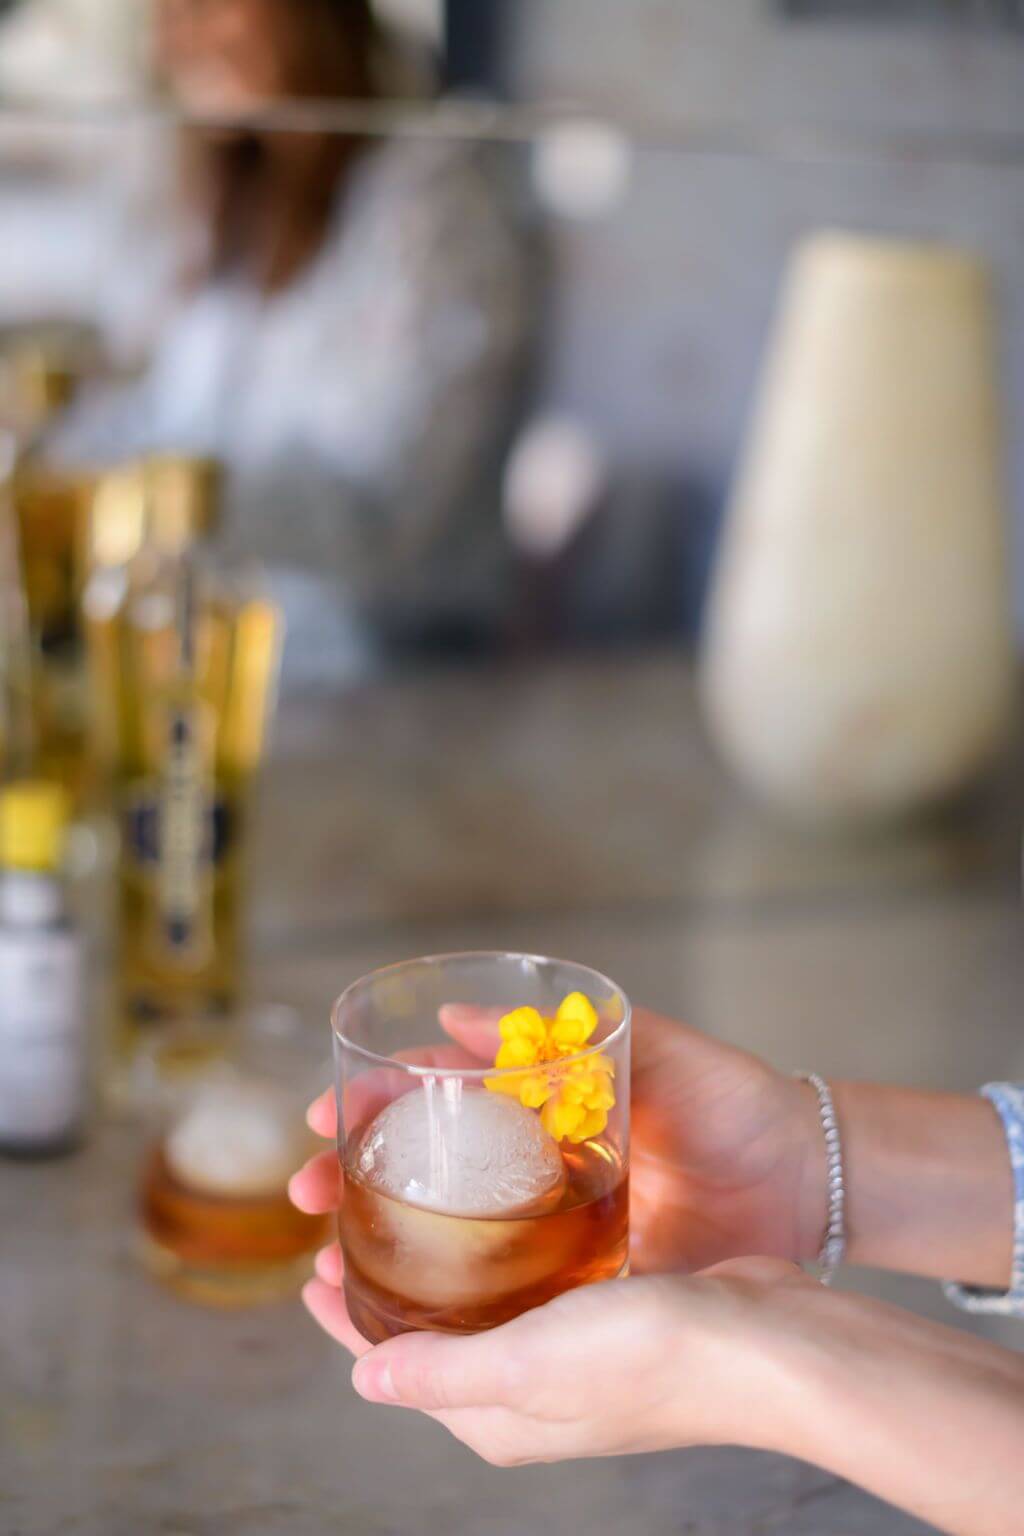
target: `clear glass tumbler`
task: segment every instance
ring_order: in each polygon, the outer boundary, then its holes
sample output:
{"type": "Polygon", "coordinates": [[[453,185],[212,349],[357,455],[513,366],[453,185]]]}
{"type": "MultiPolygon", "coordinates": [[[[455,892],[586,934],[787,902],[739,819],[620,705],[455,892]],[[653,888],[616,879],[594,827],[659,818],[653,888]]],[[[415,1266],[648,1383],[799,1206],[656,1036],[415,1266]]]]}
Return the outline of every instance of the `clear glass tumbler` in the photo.
{"type": "Polygon", "coordinates": [[[467,1334],[495,1326],[572,1288],[625,1274],[628,1267],[628,1202],[630,1003],[618,985],[589,968],[557,960],[510,953],[486,952],[416,959],[375,973],[349,987],[333,1011],[339,1154],[343,1187],[339,1224],[348,1306],[357,1328],[372,1342],[415,1328],[467,1334]]]}
{"type": "Polygon", "coordinates": [[[137,1075],[136,1089],[155,1133],[141,1168],[138,1202],[141,1256],[151,1272],[187,1299],[213,1305],[243,1306],[291,1295],[312,1272],[314,1251],[328,1239],[329,1221],[299,1212],[288,1198],[288,1179],[313,1151],[313,1139],[305,1123],[305,1108],[321,1073],[321,1060],[313,1061],[301,1018],[286,1007],[266,1006],[232,1018],[229,1051],[218,1061],[209,1059],[209,1036],[203,1027],[177,1026],[161,1033],[137,1075]]]}

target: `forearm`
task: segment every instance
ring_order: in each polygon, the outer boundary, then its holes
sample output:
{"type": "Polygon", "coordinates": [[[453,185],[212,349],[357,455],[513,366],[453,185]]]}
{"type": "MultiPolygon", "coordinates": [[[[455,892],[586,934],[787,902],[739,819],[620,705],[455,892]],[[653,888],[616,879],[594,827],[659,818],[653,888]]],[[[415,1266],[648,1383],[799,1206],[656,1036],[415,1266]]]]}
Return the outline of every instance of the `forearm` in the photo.
{"type": "MultiPolygon", "coordinates": [[[[993,1106],[980,1096],[931,1093],[876,1085],[839,1082],[833,1088],[843,1142],[847,1197],[848,1258],[851,1263],[957,1280],[976,1286],[1006,1287],[1010,1279],[1013,1226],[1013,1183],[1004,1130],[993,1106]]],[[[824,1229],[824,1160],[822,1147],[818,1165],[808,1173],[810,1206],[820,1212],[808,1226],[824,1229]]]]}
{"type": "Polygon", "coordinates": [[[1024,1358],[967,1335],[860,1298],[824,1293],[787,1297],[769,1347],[778,1363],[775,1449],[795,1454],[859,1485],[956,1536],[1018,1536],[1024,1525],[1024,1358]]]}

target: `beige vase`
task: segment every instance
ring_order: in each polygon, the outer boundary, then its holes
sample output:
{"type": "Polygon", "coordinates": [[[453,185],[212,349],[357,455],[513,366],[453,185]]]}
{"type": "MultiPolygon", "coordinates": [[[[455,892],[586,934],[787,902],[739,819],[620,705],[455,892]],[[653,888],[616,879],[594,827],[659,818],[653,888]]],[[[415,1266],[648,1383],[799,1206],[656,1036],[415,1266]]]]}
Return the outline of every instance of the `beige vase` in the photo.
{"type": "Polygon", "coordinates": [[[987,269],[956,249],[824,232],[804,243],[792,260],[750,438],[736,484],[711,597],[702,662],[702,689],[711,730],[729,764],[760,795],[794,812],[846,820],[895,814],[950,796],[981,774],[1005,742],[1014,710],[1014,666],[993,295],[987,269]]]}

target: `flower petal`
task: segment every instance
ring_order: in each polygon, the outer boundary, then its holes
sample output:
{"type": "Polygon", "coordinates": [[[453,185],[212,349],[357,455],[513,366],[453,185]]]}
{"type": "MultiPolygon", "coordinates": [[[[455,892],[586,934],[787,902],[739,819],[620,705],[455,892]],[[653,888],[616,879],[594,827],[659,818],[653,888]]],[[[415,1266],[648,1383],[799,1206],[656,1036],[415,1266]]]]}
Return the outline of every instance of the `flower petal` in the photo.
{"type": "Polygon", "coordinates": [[[540,1059],[537,1047],[530,1041],[522,1037],[516,1037],[503,1042],[499,1048],[495,1060],[495,1066],[502,1069],[507,1068],[533,1066],[540,1059]]]}
{"type": "Polygon", "coordinates": [[[559,1007],[550,1032],[552,1042],[562,1055],[581,1049],[596,1029],[598,1018],[591,1002],[582,993],[576,992],[567,996],[559,1007]]]}
{"type": "Polygon", "coordinates": [[[502,1039],[507,1042],[522,1040],[530,1042],[539,1050],[543,1048],[547,1041],[547,1032],[544,1021],[538,1011],[531,1007],[521,1007],[505,1015],[499,1022],[499,1028],[502,1039]]]}
{"type": "Polygon", "coordinates": [[[595,1109],[586,1113],[584,1117],[573,1130],[568,1133],[568,1139],[575,1145],[591,1139],[602,1133],[607,1124],[608,1118],[607,1113],[601,1109],[595,1109]]]}
{"type": "Polygon", "coordinates": [[[524,1075],[519,1073],[512,1073],[497,1077],[491,1077],[484,1079],[484,1087],[492,1092],[506,1095],[519,1100],[521,1097],[524,1075]]]}
{"type": "Polygon", "coordinates": [[[546,1073],[532,1073],[522,1079],[519,1097],[522,1104],[526,1107],[532,1109],[538,1109],[545,1105],[554,1093],[554,1086],[546,1073]]]}
{"type": "Polygon", "coordinates": [[[560,1094],[547,1101],[541,1112],[542,1125],[557,1142],[573,1136],[585,1119],[586,1112],[577,1105],[567,1103],[560,1094]]]}

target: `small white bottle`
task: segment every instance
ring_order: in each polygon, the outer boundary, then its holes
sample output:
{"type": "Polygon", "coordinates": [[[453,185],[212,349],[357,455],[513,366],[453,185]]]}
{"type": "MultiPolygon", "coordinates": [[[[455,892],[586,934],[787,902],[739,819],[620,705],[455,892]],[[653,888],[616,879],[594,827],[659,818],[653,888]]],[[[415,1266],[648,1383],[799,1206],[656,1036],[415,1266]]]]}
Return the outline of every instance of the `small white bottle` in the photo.
{"type": "Polygon", "coordinates": [[[61,858],[68,817],[66,797],[57,784],[24,781],[0,791],[0,1154],[40,1158],[72,1150],[81,1138],[87,1101],[88,1057],[84,996],[82,943],[69,918],[61,871],[61,858]]]}

